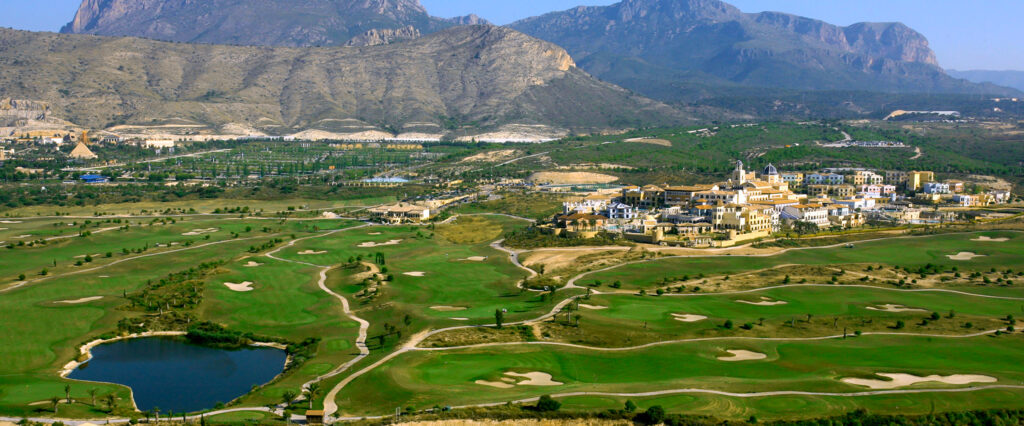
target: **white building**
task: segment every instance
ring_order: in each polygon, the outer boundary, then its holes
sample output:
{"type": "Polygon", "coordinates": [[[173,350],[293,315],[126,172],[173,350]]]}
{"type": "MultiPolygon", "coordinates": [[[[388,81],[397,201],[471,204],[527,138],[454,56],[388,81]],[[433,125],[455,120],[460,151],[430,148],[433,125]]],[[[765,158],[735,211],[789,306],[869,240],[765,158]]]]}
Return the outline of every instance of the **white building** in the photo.
{"type": "Polygon", "coordinates": [[[948,183],[936,182],[926,182],[923,187],[923,192],[929,194],[946,194],[950,193],[950,186],[948,183]]]}
{"type": "Polygon", "coordinates": [[[144,143],[144,147],[147,148],[163,149],[164,148],[175,148],[175,141],[171,140],[146,140],[144,143]]]}
{"type": "Polygon", "coordinates": [[[607,207],[607,217],[610,219],[632,220],[638,218],[638,211],[633,207],[629,205],[621,203],[613,203],[607,207]]]}
{"type": "Polygon", "coordinates": [[[781,217],[785,219],[813,223],[822,229],[831,225],[828,217],[828,209],[819,204],[810,204],[808,205],[801,205],[791,206],[784,208],[781,217]]]}
{"type": "Polygon", "coordinates": [[[876,202],[874,198],[867,198],[846,199],[842,200],[835,200],[835,203],[841,205],[845,206],[851,210],[855,211],[858,210],[867,210],[872,209],[876,206],[876,202]]]}
{"type": "Polygon", "coordinates": [[[578,202],[567,202],[563,203],[563,213],[568,214],[578,213],[585,214],[598,214],[606,209],[608,205],[605,201],[599,200],[588,200],[590,199],[578,202]]]}
{"type": "Polygon", "coordinates": [[[831,173],[825,174],[820,174],[816,173],[808,175],[805,179],[805,183],[809,185],[838,185],[843,184],[845,179],[843,175],[831,173]]]}

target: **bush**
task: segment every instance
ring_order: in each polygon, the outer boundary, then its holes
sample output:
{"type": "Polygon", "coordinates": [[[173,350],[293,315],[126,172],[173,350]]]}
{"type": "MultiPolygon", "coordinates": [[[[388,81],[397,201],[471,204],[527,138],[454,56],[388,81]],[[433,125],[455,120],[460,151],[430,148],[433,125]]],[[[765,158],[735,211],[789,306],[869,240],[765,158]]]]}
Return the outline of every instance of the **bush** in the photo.
{"type": "Polygon", "coordinates": [[[542,412],[551,412],[559,410],[561,406],[561,403],[555,400],[549,395],[544,395],[539,398],[536,406],[536,410],[542,412]]]}
{"type": "Polygon", "coordinates": [[[635,417],[635,421],[645,425],[656,425],[664,422],[666,415],[665,410],[660,405],[656,405],[649,408],[643,413],[635,417]]]}

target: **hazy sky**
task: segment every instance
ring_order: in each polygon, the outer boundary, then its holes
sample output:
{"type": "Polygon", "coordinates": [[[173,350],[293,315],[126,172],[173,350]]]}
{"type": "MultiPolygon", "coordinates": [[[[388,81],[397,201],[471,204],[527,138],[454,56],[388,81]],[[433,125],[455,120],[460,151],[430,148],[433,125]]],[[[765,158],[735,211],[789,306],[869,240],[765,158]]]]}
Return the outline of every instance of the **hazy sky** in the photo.
{"type": "MultiPolygon", "coordinates": [[[[815,18],[842,25],[863,21],[901,21],[926,35],[936,53],[942,66],[952,69],[1024,69],[1024,0],[751,0],[734,0],[729,2],[746,12],[757,12],[767,10],[781,11],[815,18]]],[[[505,24],[518,19],[578,5],[604,5],[616,2],[608,0],[420,0],[433,15],[447,17],[475,13],[499,24],[505,24]]],[[[0,26],[39,31],[55,31],[72,18],[81,0],[0,0],[0,26]]]]}

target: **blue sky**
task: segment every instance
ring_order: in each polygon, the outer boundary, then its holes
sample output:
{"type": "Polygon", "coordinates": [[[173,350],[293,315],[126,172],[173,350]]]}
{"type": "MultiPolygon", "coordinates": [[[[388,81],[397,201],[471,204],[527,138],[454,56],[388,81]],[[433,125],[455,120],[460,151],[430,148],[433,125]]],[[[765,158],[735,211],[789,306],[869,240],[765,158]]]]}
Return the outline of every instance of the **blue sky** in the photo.
{"type": "MultiPolygon", "coordinates": [[[[942,66],[953,69],[1009,69],[1024,70],[1024,25],[1020,22],[1024,15],[1024,1],[1019,0],[741,0],[729,1],[747,13],[768,10],[781,11],[815,18],[842,25],[863,21],[900,21],[925,34],[936,51],[942,66]]],[[[580,4],[591,5],[604,5],[616,2],[607,0],[420,0],[433,15],[446,17],[475,13],[499,24],[555,10],[567,9],[580,4]]],[[[0,26],[39,31],[55,31],[72,18],[81,0],[0,0],[0,26]]]]}

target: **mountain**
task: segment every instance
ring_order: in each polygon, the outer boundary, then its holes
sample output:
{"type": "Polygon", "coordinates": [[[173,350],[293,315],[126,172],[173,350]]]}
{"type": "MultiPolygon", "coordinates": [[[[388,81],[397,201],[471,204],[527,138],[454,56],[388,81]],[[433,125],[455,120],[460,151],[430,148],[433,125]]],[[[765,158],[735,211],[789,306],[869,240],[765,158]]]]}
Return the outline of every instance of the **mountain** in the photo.
{"type": "Polygon", "coordinates": [[[194,43],[277,46],[322,46],[343,45],[371,31],[397,30],[412,27],[420,33],[432,33],[455,25],[482,24],[487,22],[474,15],[449,19],[432,17],[417,0],[127,0],[84,0],[73,20],[62,29],[62,33],[141,37],[159,40],[194,43]]]}
{"type": "Polygon", "coordinates": [[[947,70],[948,74],[954,77],[963,79],[977,83],[989,83],[1013,88],[1024,92],[1024,71],[1015,71],[1011,70],[1005,71],[977,70],[957,71],[959,70],[947,70]]]}
{"type": "Polygon", "coordinates": [[[1013,91],[991,85],[978,85],[950,77],[939,67],[934,53],[923,35],[900,23],[861,23],[843,27],[807,18],[776,12],[748,14],[720,0],[626,0],[609,6],[581,7],[514,22],[510,27],[566,48],[583,69],[600,78],[659,99],[676,101],[698,99],[722,87],[756,87],[799,90],[857,90],[891,92],[953,93],[1005,93],[1013,91]]]}
{"type": "Polygon", "coordinates": [[[373,131],[373,135],[407,133],[456,136],[501,131],[510,127],[533,135],[562,134],[570,130],[584,131],[680,123],[686,119],[674,109],[597,80],[577,68],[564,49],[507,28],[490,26],[459,26],[403,43],[366,47],[299,48],[230,46],[171,43],[135,38],[53,34],[0,29],[0,99],[14,99],[48,115],[94,129],[200,129],[194,131],[286,135],[309,131],[345,134],[373,131]]]}

